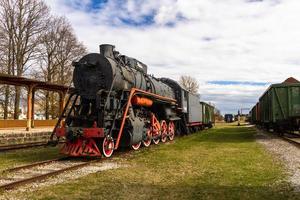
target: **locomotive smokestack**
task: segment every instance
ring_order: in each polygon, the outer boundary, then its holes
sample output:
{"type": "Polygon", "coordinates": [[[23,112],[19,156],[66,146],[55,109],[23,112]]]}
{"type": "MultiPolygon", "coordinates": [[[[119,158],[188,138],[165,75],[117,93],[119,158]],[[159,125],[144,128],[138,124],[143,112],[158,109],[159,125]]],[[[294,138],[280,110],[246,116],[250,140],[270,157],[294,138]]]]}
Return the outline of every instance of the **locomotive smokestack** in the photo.
{"type": "Polygon", "coordinates": [[[114,58],[114,54],[113,53],[115,46],[108,44],[104,44],[100,45],[100,54],[104,55],[106,57],[114,58]]]}

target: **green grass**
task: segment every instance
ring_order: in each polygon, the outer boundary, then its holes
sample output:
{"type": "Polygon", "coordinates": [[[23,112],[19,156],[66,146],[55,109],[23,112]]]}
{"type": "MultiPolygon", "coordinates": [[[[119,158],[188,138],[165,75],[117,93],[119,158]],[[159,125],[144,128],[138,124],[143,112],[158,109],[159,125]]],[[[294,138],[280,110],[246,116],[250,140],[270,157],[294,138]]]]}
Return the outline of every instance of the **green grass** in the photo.
{"type": "Polygon", "coordinates": [[[30,199],[213,199],[296,199],[296,194],[291,192],[291,188],[286,181],[286,177],[281,163],[265,151],[254,139],[255,129],[247,127],[240,127],[229,125],[221,125],[216,128],[188,136],[178,138],[172,143],[157,146],[153,146],[149,149],[144,149],[137,152],[133,152],[124,158],[114,158],[113,161],[120,163],[123,167],[93,174],[77,179],[77,180],[43,188],[33,193],[19,194],[30,199]]]}
{"type": "Polygon", "coordinates": [[[9,168],[16,166],[24,165],[27,164],[40,161],[57,158],[61,156],[62,155],[58,155],[59,149],[58,147],[36,147],[34,148],[22,149],[10,151],[2,152],[0,152],[0,171],[9,168]]]}

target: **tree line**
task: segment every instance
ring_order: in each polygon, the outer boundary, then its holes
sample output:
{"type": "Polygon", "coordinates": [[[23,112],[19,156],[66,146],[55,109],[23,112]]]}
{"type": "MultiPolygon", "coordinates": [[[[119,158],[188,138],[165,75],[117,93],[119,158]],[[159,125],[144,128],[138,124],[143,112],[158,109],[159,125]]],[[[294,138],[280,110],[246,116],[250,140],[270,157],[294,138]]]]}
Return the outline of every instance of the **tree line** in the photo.
{"type": "MultiPolygon", "coordinates": [[[[76,37],[73,29],[68,21],[65,17],[57,16],[52,15],[49,7],[41,0],[0,0],[0,73],[3,73],[16,76],[24,76],[53,83],[68,85],[70,84],[72,75],[72,68],[71,63],[86,53],[86,48],[76,37]]],[[[25,96],[20,87],[14,87],[3,85],[0,88],[0,111],[2,110],[4,119],[11,117],[18,119],[20,112],[20,107],[21,99],[25,96]]],[[[38,107],[42,109],[47,119],[51,116],[54,118],[57,117],[58,99],[58,94],[52,92],[40,91],[36,97],[38,100],[38,107]]]]}

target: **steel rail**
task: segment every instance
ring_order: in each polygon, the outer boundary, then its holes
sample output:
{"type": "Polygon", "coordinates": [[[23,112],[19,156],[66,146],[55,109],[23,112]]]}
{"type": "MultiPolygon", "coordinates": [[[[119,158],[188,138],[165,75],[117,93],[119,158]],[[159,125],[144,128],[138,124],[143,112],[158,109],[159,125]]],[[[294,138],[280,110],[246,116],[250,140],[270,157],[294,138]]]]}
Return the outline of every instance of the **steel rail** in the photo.
{"type": "MultiPolygon", "coordinates": [[[[0,146],[0,152],[2,152],[14,150],[25,149],[37,147],[41,147],[43,146],[47,147],[47,142],[35,142],[33,143],[28,143],[20,144],[16,144],[10,145],[0,146]]],[[[64,143],[62,140],[60,143],[64,143]]]]}
{"type": "Polygon", "coordinates": [[[281,136],[279,137],[286,141],[290,143],[299,148],[300,148],[300,142],[293,140],[294,139],[286,136],[281,136]]]}
{"type": "Polygon", "coordinates": [[[49,164],[53,162],[60,161],[62,161],[68,159],[68,157],[64,157],[62,158],[58,158],[44,161],[36,162],[31,164],[19,166],[16,167],[3,170],[2,173],[7,173],[16,171],[20,170],[27,169],[38,166],[49,164]]]}
{"type": "Polygon", "coordinates": [[[262,133],[268,134],[268,133],[287,142],[288,142],[293,145],[299,148],[300,148],[300,142],[293,140],[293,138],[287,136],[284,134],[289,134],[295,136],[299,136],[294,138],[300,138],[299,135],[295,134],[287,133],[283,133],[283,135],[279,135],[278,133],[273,131],[274,132],[272,132],[258,128],[257,126],[256,129],[257,130],[264,132],[262,133]]]}
{"type": "MultiPolygon", "coordinates": [[[[74,170],[90,165],[90,164],[102,162],[107,160],[110,158],[101,157],[103,158],[98,159],[94,159],[86,161],[86,160],[81,162],[81,163],[73,165],[69,167],[65,167],[62,169],[60,169],[53,171],[48,172],[34,176],[15,181],[1,185],[0,186],[0,190],[10,190],[15,188],[19,186],[26,185],[26,184],[38,181],[43,180],[49,177],[54,176],[61,174],[65,172],[74,170]]],[[[64,157],[60,158],[55,159],[38,162],[37,162],[27,165],[20,166],[4,170],[0,173],[6,174],[4,173],[13,173],[19,170],[28,169],[38,166],[40,166],[48,164],[55,162],[63,161],[68,159],[72,159],[72,157],[64,157]]],[[[125,157],[131,153],[133,151],[131,151],[127,149],[126,150],[117,152],[115,153],[114,157],[124,156],[125,157]]],[[[156,145],[152,146],[155,147],[156,145]]]]}
{"type": "MultiPolygon", "coordinates": [[[[93,163],[102,162],[110,158],[107,158],[103,157],[103,158],[84,161],[81,163],[67,167],[57,170],[46,173],[23,179],[11,182],[6,184],[0,185],[0,190],[10,190],[23,185],[41,180],[43,180],[49,177],[61,174],[65,172],[75,170],[89,165],[93,163]]],[[[4,170],[2,173],[11,173],[15,172],[19,170],[28,169],[38,166],[43,165],[50,164],[54,162],[63,161],[68,159],[72,159],[72,157],[62,157],[64,158],[60,158],[49,160],[38,162],[27,165],[17,167],[4,170]]],[[[129,154],[130,154],[131,151],[126,151],[120,152],[116,152],[115,157],[117,157],[121,155],[125,156],[129,154]]]]}
{"type": "MultiPolygon", "coordinates": [[[[69,171],[75,170],[89,165],[93,163],[103,161],[103,159],[99,160],[94,160],[88,161],[67,167],[53,171],[30,177],[8,183],[6,184],[0,185],[0,190],[10,190],[15,188],[19,186],[34,182],[42,180],[52,176],[58,175],[63,173],[69,171]]],[[[5,170],[11,172],[23,169],[26,169],[40,165],[45,165],[43,164],[51,163],[56,161],[60,161],[62,159],[54,160],[56,159],[37,163],[36,163],[26,166],[22,166],[18,168],[16,168],[5,170]]]]}
{"type": "Polygon", "coordinates": [[[15,144],[11,145],[0,146],[0,152],[12,150],[22,149],[35,147],[44,146],[48,143],[45,142],[36,142],[34,143],[15,144]]]}

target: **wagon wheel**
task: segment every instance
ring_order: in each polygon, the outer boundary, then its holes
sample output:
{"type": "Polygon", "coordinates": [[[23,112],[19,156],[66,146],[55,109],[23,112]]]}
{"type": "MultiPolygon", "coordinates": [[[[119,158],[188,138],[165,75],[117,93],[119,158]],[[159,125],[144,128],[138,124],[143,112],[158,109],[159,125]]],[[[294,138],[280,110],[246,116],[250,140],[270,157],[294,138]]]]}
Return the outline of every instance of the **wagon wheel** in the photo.
{"type": "Polygon", "coordinates": [[[175,134],[175,126],[173,122],[174,121],[170,121],[168,127],[168,134],[169,132],[168,136],[169,140],[172,140],[170,141],[174,140],[175,134]]]}
{"type": "Polygon", "coordinates": [[[131,146],[133,150],[138,150],[140,147],[142,142],[141,141],[137,143],[132,145],[131,146]]]}
{"type": "Polygon", "coordinates": [[[102,141],[102,143],[101,147],[102,145],[101,152],[103,156],[104,154],[104,157],[108,157],[107,158],[112,156],[114,149],[114,142],[113,138],[112,138],[108,136],[109,137],[105,137],[102,141]]]}
{"type": "Polygon", "coordinates": [[[164,120],[162,120],[161,123],[161,140],[164,144],[167,140],[168,130],[167,122],[164,120]]]}
{"type": "Polygon", "coordinates": [[[148,129],[147,132],[147,137],[143,140],[142,144],[143,142],[143,146],[148,147],[150,146],[151,142],[151,137],[152,139],[151,134],[151,130],[148,129]]]}

